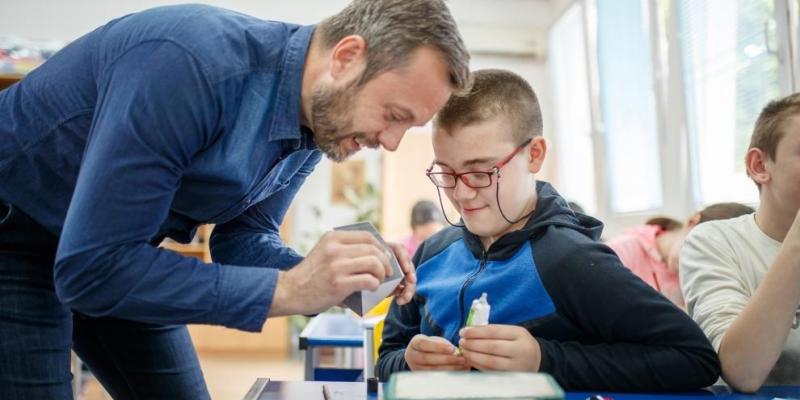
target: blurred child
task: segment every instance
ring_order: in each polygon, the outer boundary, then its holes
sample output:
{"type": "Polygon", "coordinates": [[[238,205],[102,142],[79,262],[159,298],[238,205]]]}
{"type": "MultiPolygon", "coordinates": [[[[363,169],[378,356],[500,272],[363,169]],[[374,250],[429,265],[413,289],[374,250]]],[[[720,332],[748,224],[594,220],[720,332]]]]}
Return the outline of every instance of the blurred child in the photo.
{"type": "Polygon", "coordinates": [[[391,373],[403,370],[496,370],[549,372],[566,390],[664,391],[697,389],[714,383],[719,373],[719,363],[709,343],[689,317],[627,270],[609,248],[597,241],[603,225],[593,218],[573,212],[550,184],[535,180],[547,153],[547,144],[542,135],[542,122],[538,99],[526,81],[511,72],[484,69],[474,73],[474,85],[468,95],[454,95],[435,118],[433,140],[435,159],[427,174],[437,189],[443,192],[463,218],[457,227],[447,227],[424,242],[414,256],[418,279],[417,293],[411,303],[402,306],[392,303],[386,322],[376,373],[385,381],[391,373]],[[488,325],[464,328],[469,307],[482,293],[487,293],[491,309],[488,325]],[[463,356],[454,354],[456,344],[461,347],[463,356]]]}
{"type": "Polygon", "coordinates": [[[800,94],[794,94],[768,104],[762,111],[755,125],[745,160],[746,171],[758,187],[760,203],[755,213],[728,220],[708,222],[694,229],[687,238],[681,253],[680,278],[686,300],[687,310],[708,336],[719,355],[723,379],[735,389],[747,392],[757,391],[763,384],[800,384],[800,278],[800,140],[800,94]]]}
{"type": "Polygon", "coordinates": [[[678,275],[678,264],[680,248],[689,231],[697,225],[707,221],[732,218],[747,214],[752,214],[755,210],[747,205],[730,202],[713,204],[693,214],[684,225],[673,219],[665,217],[658,217],[650,219],[642,226],[630,229],[605,243],[618,255],[623,265],[630,269],[636,275],[681,308],[685,308],[678,275]]]}
{"type": "Polygon", "coordinates": [[[410,223],[412,231],[410,235],[400,241],[407,250],[412,257],[420,243],[443,228],[444,222],[440,208],[434,202],[427,200],[419,200],[414,205],[411,212],[410,223]]]}

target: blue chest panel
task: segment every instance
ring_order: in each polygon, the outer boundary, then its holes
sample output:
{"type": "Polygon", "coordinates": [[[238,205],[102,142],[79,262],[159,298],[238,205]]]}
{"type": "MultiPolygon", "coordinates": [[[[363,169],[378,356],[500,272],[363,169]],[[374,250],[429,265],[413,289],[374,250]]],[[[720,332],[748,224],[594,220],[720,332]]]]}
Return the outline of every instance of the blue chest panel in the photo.
{"type": "Polygon", "coordinates": [[[428,335],[441,335],[455,343],[459,340],[458,330],[462,327],[472,301],[486,291],[491,306],[489,323],[494,324],[519,324],[548,316],[555,313],[555,307],[543,284],[533,260],[530,242],[523,245],[510,258],[503,260],[482,262],[473,256],[462,240],[457,240],[442,252],[422,263],[417,270],[418,281],[417,294],[426,300],[422,310],[421,333],[428,335]]]}

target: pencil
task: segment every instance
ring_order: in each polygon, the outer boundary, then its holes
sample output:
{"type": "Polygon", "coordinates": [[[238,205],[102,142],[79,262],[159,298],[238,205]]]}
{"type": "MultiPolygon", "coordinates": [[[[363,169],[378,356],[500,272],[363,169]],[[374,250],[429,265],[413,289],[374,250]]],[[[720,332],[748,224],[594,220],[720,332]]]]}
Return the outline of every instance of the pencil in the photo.
{"type": "Polygon", "coordinates": [[[330,391],[329,387],[327,385],[323,384],[322,387],[323,396],[324,400],[333,400],[333,396],[330,391]]]}

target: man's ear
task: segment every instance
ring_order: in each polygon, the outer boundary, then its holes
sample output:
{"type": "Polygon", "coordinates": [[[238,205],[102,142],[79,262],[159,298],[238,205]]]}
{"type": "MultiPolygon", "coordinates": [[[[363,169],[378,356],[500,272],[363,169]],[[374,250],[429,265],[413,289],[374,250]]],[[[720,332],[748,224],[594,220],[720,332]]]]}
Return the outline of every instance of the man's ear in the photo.
{"type": "Polygon", "coordinates": [[[747,174],[754,182],[760,186],[770,181],[771,177],[770,172],[767,170],[766,165],[768,157],[764,151],[758,148],[750,148],[747,152],[745,158],[745,163],[747,174]]]}
{"type": "Polygon", "coordinates": [[[529,145],[529,153],[530,157],[529,168],[530,172],[534,173],[538,173],[541,169],[543,165],[546,155],[547,151],[547,143],[546,139],[542,136],[535,136],[529,145]]]}
{"type": "Polygon", "coordinates": [[[360,76],[366,65],[366,58],[367,44],[363,37],[359,35],[350,35],[341,39],[332,49],[330,55],[330,74],[334,81],[349,82],[353,79],[360,76]]]}

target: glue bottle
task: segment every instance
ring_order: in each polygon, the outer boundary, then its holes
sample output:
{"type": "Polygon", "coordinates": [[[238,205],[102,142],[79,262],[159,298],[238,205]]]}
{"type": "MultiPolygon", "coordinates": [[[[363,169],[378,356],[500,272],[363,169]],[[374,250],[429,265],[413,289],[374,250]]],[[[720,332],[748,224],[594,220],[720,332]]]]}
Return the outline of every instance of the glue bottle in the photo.
{"type": "Polygon", "coordinates": [[[490,307],[487,297],[487,293],[483,292],[480,298],[473,300],[466,323],[466,326],[477,326],[488,325],[489,321],[490,307]]]}
{"type": "MultiPolygon", "coordinates": [[[[474,299],[471,305],[466,322],[465,326],[477,326],[488,325],[489,320],[490,306],[488,303],[487,295],[484,291],[479,299],[474,299]]],[[[453,355],[461,355],[462,353],[460,347],[456,347],[453,355]]]]}

